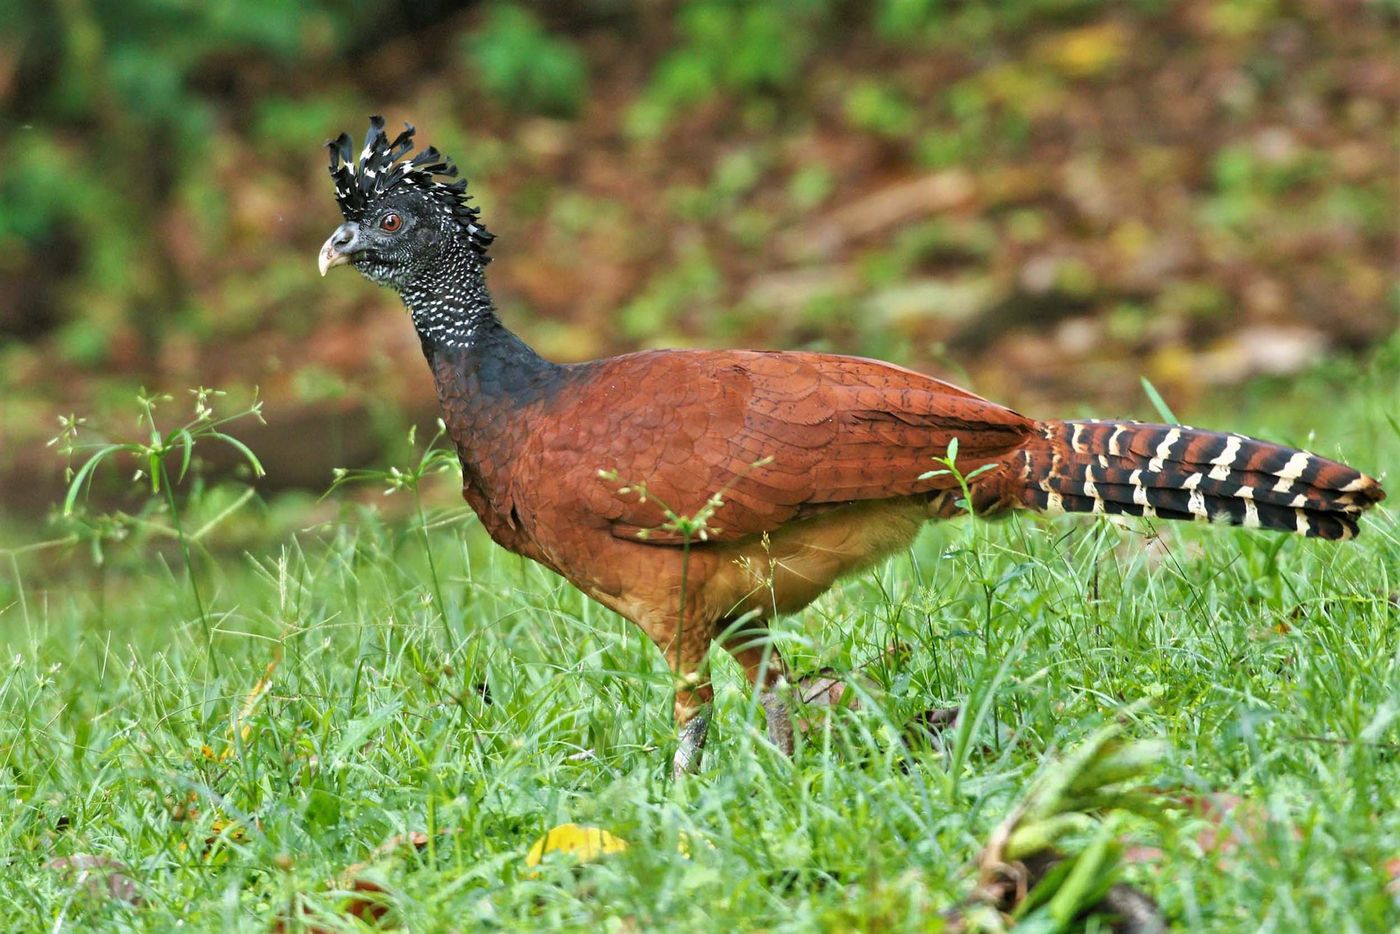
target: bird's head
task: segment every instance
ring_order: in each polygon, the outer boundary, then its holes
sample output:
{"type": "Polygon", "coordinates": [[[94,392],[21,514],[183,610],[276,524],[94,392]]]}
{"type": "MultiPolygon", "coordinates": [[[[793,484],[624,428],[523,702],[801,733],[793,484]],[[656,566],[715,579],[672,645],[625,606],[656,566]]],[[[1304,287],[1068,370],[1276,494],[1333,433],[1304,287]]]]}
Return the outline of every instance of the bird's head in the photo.
{"type": "Polygon", "coordinates": [[[432,146],[412,155],[414,128],[410,125],[390,142],[385,135],[383,117],[373,115],[358,161],[354,157],[350,137],[344,133],[327,144],[336,198],[345,220],[322,245],[318,266],[323,277],[331,267],[349,263],[372,281],[402,290],[432,274],[461,263],[483,265],[488,262],[487,249],[493,237],[479,220],[479,209],[469,204],[465,179],[448,180],[456,177],[458,169],[432,146]]]}

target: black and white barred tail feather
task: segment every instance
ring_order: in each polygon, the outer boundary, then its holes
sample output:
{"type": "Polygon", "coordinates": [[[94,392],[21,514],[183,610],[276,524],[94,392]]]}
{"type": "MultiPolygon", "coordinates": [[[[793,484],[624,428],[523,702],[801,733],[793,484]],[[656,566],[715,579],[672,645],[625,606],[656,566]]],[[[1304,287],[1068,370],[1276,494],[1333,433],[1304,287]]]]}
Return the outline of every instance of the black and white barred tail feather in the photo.
{"type": "Polygon", "coordinates": [[[1348,539],[1358,532],[1358,516],[1385,496],[1377,481],[1347,466],[1310,453],[1235,434],[1125,421],[1046,421],[1038,425],[1040,436],[1025,446],[1009,466],[1020,475],[1011,499],[1036,510],[1122,514],[1200,521],[1222,521],[1241,526],[1285,531],[1327,539],[1348,539]]]}

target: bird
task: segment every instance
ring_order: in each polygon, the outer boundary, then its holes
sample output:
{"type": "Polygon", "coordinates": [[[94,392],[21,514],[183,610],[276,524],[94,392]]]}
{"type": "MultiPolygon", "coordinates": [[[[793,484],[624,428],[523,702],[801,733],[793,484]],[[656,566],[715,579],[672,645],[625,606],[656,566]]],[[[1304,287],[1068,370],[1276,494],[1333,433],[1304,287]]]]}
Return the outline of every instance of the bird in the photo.
{"type": "Polygon", "coordinates": [[[925,522],[970,512],[984,517],[1016,509],[1218,522],[1339,541],[1356,535],[1361,514],[1385,497],[1378,480],[1319,455],[1234,433],[1120,420],[1037,420],[928,375],[878,360],[824,353],[738,350],[652,350],[562,366],[541,357],[500,321],[484,276],[493,239],[453,162],[431,146],[416,152],[412,124],[389,140],[382,117],[374,116],[358,155],[347,133],[327,142],[330,175],[343,221],[321,246],[319,273],[344,264],[398,293],[409,312],[436,387],[445,425],[460,458],[465,499],[494,543],[545,566],[642,629],[662,653],[673,676],[677,743],[670,767],[677,777],[699,769],[714,699],[706,659],[716,644],[737,659],[765,711],[769,741],[791,756],[794,742],[786,667],[767,630],[771,618],[800,611],[837,581],[909,546],[925,522]]]}

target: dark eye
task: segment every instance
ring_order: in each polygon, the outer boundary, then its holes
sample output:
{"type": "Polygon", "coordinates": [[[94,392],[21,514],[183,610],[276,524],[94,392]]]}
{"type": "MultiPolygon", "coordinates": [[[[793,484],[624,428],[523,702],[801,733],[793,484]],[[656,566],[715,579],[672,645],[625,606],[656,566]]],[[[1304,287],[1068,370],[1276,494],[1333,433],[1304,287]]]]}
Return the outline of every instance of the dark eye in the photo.
{"type": "Polygon", "coordinates": [[[383,230],[391,233],[399,230],[402,225],[402,221],[399,215],[395,213],[388,213],[380,220],[380,225],[383,230]]]}

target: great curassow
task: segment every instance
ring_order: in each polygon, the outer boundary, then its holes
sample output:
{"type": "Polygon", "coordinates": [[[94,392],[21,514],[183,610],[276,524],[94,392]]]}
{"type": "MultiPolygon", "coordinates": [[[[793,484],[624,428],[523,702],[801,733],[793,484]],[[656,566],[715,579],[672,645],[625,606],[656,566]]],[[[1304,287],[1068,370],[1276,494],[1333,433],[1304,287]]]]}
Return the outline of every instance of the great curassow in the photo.
{"type": "Polygon", "coordinates": [[[413,155],[413,127],[388,140],[381,117],[374,117],[358,159],[346,134],[328,144],[335,195],[345,220],[321,248],[319,271],[349,263],[372,281],[396,289],[411,312],[464,473],[464,496],[496,543],[553,569],[587,594],[640,626],[662,651],[677,680],[674,711],[681,738],[673,765],[678,773],[698,766],[712,695],[704,660],[719,637],[760,691],[772,741],[791,752],[792,724],[781,693],[784,665],[763,639],[767,618],[806,607],[838,578],[909,545],[925,520],[959,513],[960,489],[952,473],[932,469],[957,438],[956,468],[970,480],[971,509],[982,514],[1017,508],[1225,522],[1328,539],[1350,538],[1362,512],[1385,496],[1376,480],[1323,457],[1235,434],[1123,421],[1037,421],[924,374],[862,358],[804,352],[651,351],[569,366],[546,362],[498,321],[484,278],[491,238],[452,164],[431,147],[413,155]],[[699,515],[704,524],[689,528],[674,517],[699,515]]]}

